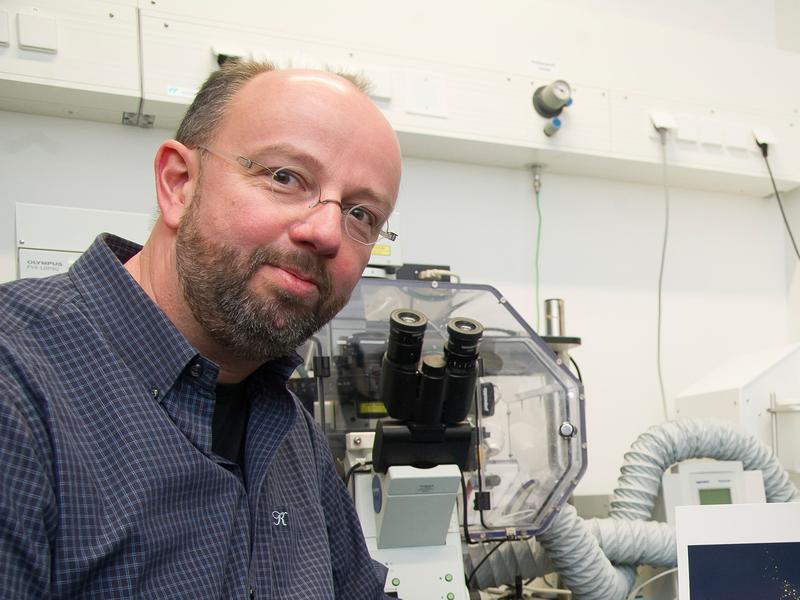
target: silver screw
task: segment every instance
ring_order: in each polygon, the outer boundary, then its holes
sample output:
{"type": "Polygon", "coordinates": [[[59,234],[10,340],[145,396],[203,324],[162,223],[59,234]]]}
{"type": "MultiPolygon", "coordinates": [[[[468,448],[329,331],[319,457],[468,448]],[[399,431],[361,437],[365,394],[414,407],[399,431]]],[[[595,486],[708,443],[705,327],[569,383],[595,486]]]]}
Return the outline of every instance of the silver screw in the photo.
{"type": "Polygon", "coordinates": [[[559,434],[565,438],[569,438],[575,435],[576,429],[574,425],[568,421],[563,421],[559,428],[559,434]]]}
{"type": "Polygon", "coordinates": [[[354,445],[356,446],[360,446],[362,443],[362,439],[359,437],[355,437],[353,441],[354,445]]]}

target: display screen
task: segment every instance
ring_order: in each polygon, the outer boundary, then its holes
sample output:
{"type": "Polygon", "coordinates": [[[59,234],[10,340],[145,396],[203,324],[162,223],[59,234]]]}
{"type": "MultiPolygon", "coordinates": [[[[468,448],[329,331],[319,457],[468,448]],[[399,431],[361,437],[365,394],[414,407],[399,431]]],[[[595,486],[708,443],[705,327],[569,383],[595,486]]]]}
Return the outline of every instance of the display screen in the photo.
{"type": "Polygon", "coordinates": [[[688,545],[689,586],[691,600],[747,600],[766,599],[773,600],[800,598],[800,564],[797,559],[800,554],[800,542],[762,543],[698,545],[688,545]]]}
{"type": "Polygon", "coordinates": [[[707,505],[730,504],[732,503],[731,491],[730,488],[711,488],[709,489],[699,489],[699,499],[701,505],[707,505]]]}

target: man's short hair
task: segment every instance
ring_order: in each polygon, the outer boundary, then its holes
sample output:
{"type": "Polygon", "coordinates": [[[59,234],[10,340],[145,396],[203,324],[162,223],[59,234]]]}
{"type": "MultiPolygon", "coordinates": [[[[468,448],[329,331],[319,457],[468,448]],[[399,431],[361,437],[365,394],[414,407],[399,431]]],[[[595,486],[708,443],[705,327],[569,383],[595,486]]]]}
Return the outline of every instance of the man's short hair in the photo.
{"type": "Polygon", "coordinates": [[[225,115],[226,109],[233,96],[252,78],[262,73],[275,70],[275,66],[267,62],[243,61],[228,61],[222,65],[220,69],[212,73],[201,87],[186,113],[176,133],[176,140],[188,147],[194,148],[208,144],[213,138],[217,128],[225,115]]]}
{"type": "MultiPolygon", "coordinates": [[[[207,145],[211,142],[232,98],[249,80],[262,73],[277,70],[273,63],[246,60],[226,61],[219,69],[211,74],[201,87],[186,113],[176,133],[176,140],[191,148],[207,145]]],[[[335,72],[340,76],[349,81],[365,94],[369,92],[370,84],[366,78],[359,74],[335,72]]]]}

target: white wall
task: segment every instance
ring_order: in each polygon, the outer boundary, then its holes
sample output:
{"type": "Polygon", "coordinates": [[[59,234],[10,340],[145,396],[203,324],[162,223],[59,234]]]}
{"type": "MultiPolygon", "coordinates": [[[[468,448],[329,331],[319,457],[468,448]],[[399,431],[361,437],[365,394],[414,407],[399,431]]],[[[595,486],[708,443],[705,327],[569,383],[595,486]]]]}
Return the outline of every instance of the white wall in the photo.
{"type": "MultiPolygon", "coordinates": [[[[608,493],[613,488],[623,451],[643,429],[662,419],[655,364],[656,290],[663,219],[663,191],[657,186],[551,174],[544,171],[542,194],[543,226],[541,297],[560,297],[566,300],[568,334],[583,337],[583,347],[574,352],[586,382],[590,467],[579,489],[580,493],[608,493]]],[[[773,201],[752,197],[672,189],[672,220],[665,276],[664,313],[664,372],[667,395],[672,397],[714,366],[751,349],[786,343],[791,322],[794,340],[799,338],[798,311],[787,312],[787,298],[800,297],[797,277],[787,254],[780,216],[773,201]]],[[[405,261],[450,264],[468,282],[493,284],[532,323],[535,317],[533,278],[536,220],[530,173],[526,171],[406,158],[399,213],[393,224],[401,235],[405,261]]],[[[13,204],[18,201],[143,212],[154,209],[151,163],[157,144],[172,132],[0,112],[0,179],[4,192],[0,198],[0,281],[14,278],[13,204]]],[[[681,2],[677,11],[674,4],[615,1],[609,9],[634,17],[767,46],[775,26],[773,4],[756,0],[732,2],[681,2]]],[[[482,42],[480,14],[465,10],[459,16],[482,42]]],[[[446,42],[445,20],[438,24],[419,22],[429,41],[437,35],[446,42]]],[[[381,32],[363,23],[363,45],[380,44],[381,32]]],[[[786,199],[800,232],[800,195],[786,199]]],[[[425,18],[423,13],[405,16],[409,23],[425,18]]],[[[601,0],[583,0],[597,9],[601,0]]]]}
{"type": "MultiPolygon", "coordinates": [[[[663,25],[731,39],[743,42],[772,47],[776,46],[776,4],[769,0],[672,0],[668,3],[661,0],[572,0],[570,4],[651,22],[657,22],[663,25]]],[[[791,3],[796,0],[777,0],[777,2],[791,3]]]]}
{"type": "Polygon", "coordinates": [[[800,52],[800,2],[797,0],[775,0],[776,45],[779,49],[795,52],[800,52]]]}
{"type": "Polygon", "coordinates": [[[163,139],[171,136],[172,132],[24,114],[0,111],[0,181],[3,187],[0,202],[0,282],[16,278],[14,250],[14,204],[19,202],[146,213],[152,213],[155,208],[155,194],[151,167],[156,148],[163,139]]]}
{"type": "MultiPolygon", "coordinates": [[[[582,370],[586,386],[590,467],[579,488],[579,493],[608,493],[613,488],[624,451],[640,432],[663,419],[656,372],[656,292],[663,226],[663,190],[659,187],[620,183],[607,180],[549,175],[544,172],[541,196],[543,223],[541,258],[542,298],[559,297],[566,301],[567,334],[581,337],[584,345],[573,353],[582,370]]],[[[783,344],[788,340],[783,236],[777,207],[769,200],[671,189],[671,230],[664,279],[663,368],[667,397],[673,397],[713,367],[751,349],[783,344]]],[[[488,283],[498,288],[530,323],[535,323],[534,266],[536,214],[529,172],[418,160],[406,160],[397,231],[402,234],[404,258],[409,262],[449,263],[467,282],[488,283]]]]}
{"type": "MultiPolygon", "coordinates": [[[[791,341],[800,341],[800,263],[788,235],[784,235],[784,244],[786,260],[786,274],[789,314],[789,333],[791,341]]],[[[800,247],[800,190],[794,190],[793,192],[783,195],[782,199],[787,216],[787,220],[797,243],[800,247]]],[[[776,204],[775,210],[779,210],[776,204]]],[[[772,202],[776,203],[773,197],[772,202]]]]}

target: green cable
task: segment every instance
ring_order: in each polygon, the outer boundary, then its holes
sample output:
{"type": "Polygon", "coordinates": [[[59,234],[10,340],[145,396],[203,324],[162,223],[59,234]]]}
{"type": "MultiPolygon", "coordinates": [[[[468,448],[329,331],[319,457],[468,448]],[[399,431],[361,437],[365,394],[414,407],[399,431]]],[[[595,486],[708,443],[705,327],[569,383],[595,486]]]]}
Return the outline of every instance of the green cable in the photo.
{"type": "Polygon", "coordinates": [[[542,218],[540,199],[540,193],[537,189],[535,192],[537,215],[538,215],[537,234],[535,260],[535,289],[536,311],[536,328],[538,334],[540,331],[540,312],[541,308],[540,299],[540,256],[541,240],[542,218]]]}

